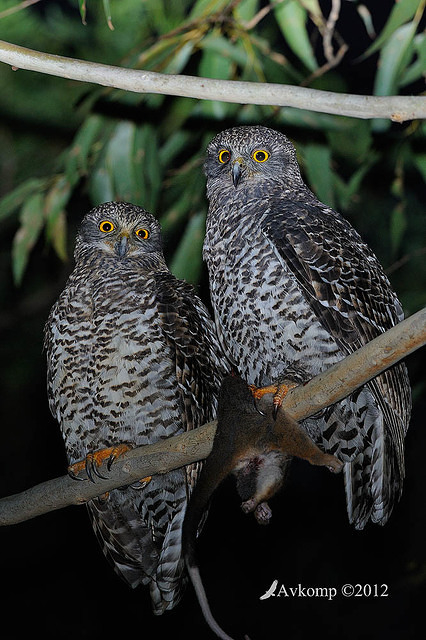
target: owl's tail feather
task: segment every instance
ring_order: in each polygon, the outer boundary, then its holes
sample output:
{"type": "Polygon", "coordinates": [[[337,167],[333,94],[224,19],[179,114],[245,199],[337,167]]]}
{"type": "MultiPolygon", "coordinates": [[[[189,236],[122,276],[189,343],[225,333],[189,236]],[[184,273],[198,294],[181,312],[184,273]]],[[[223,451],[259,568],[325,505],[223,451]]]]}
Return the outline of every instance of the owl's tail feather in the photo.
{"type": "Polygon", "coordinates": [[[383,429],[383,416],[379,416],[372,435],[371,442],[354,460],[345,464],[344,471],[347,506],[349,521],[359,530],[363,529],[369,521],[382,525],[386,524],[392,512],[394,504],[399,500],[402,490],[403,479],[401,472],[391,440],[383,429]]]}
{"type": "Polygon", "coordinates": [[[87,504],[88,511],[94,531],[105,556],[112,565],[116,573],[128,583],[130,587],[135,588],[141,584],[148,584],[155,569],[155,560],[157,552],[152,542],[149,530],[141,527],[140,518],[129,497],[125,496],[121,490],[116,490],[109,495],[107,500],[98,497],[87,504]],[[142,561],[141,550],[144,550],[144,561],[142,561]]]}
{"type": "Polygon", "coordinates": [[[165,611],[173,608],[181,599],[186,585],[187,579],[184,573],[184,561],[182,555],[182,526],[185,514],[186,498],[186,493],[177,491],[174,497],[175,508],[174,517],[169,519],[161,546],[161,550],[154,578],[150,584],[150,591],[154,615],[160,615],[165,611]]]}
{"type": "Polygon", "coordinates": [[[116,572],[133,588],[141,584],[149,585],[154,615],[159,615],[172,608],[180,601],[187,581],[184,574],[184,561],[182,555],[182,527],[187,501],[187,493],[184,469],[180,469],[161,475],[155,476],[143,490],[129,488],[113,490],[106,501],[98,498],[87,504],[94,529],[105,555],[113,565],[116,572]]]}

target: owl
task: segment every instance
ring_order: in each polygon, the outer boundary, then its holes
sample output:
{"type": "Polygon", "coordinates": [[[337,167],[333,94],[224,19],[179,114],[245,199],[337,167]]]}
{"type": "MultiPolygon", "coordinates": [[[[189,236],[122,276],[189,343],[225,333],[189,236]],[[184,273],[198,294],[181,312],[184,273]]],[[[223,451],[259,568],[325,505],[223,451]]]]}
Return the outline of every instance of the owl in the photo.
{"type": "MultiPolygon", "coordinates": [[[[209,143],[205,165],[209,205],[203,254],[208,267],[211,297],[219,339],[233,367],[252,384],[263,387],[285,377],[301,381],[309,379],[343,358],[403,319],[402,308],[377,258],[349,223],[337,212],[319,201],[303,182],[293,146],[284,134],[262,126],[242,126],[222,131],[209,143]]],[[[404,441],[411,409],[410,389],[405,364],[398,364],[353,393],[344,400],[301,423],[307,433],[324,451],[336,455],[344,464],[344,479],[348,516],[356,528],[362,529],[368,521],[384,524],[401,493],[404,475],[404,441]]]]}
{"type": "MultiPolygon", "coordinates": [[[[209,313],[190,285],[175,278],[167,268],[162,251],[160,225],[151,214],[133,204],[109,202],[96,207],[84,217],[76,241],[74,270],[50,313],[45,329],[48,395],[51,412],[60,425],[71,469],[90,460],[89,470],[96,473],[98,463],[107,457],[110,463],[118,453],[128,448],[149,444],[197,427],[215,416],[218,390],[224,371],[224,361],[209,313]]],[[[179,601],[184,583],[181,547],[181,528],[187,503],[200,466],[195,464],[155,476],[126,488],[117,489],[88,503],[88,510],[97,536],[105,554],[118,574],[132,587],[142,584],[149,585],[154,614],[161,614],[179,601]]]]}

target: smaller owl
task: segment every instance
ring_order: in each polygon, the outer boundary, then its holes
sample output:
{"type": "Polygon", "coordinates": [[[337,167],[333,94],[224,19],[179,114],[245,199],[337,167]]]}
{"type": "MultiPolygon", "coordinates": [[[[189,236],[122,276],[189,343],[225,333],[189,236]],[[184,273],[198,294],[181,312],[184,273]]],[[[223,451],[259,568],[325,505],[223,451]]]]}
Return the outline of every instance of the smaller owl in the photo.
{"type": "MultiPolygon", "coordinates": [[[[96,207],[84,217],[77,237],[74,270],[50,313],[45,329],[48,376],[48,397],[52,413],[60,425],[70,465],[92,458],[96,470],[96,460],[115,455],[124,448],[146,445],[197,427],[214,418],[220,382],[226,370],[213,325],[207,310],[190,285],[175,278],[167,268],[162,251],[160,225],[150,213],[132,204],[110,202],[96,207]]],[[[90,501],[88,507],[95,532],[105,553],[117,572],[131,586],[149,584],[154,613],[159,614],[175,605],[181,596],[184,565],[181,550],[181,529],[187,503],[200,467],[195,464],[152,477],[151,481],[112,491],[108,496],[90,501]]]]}

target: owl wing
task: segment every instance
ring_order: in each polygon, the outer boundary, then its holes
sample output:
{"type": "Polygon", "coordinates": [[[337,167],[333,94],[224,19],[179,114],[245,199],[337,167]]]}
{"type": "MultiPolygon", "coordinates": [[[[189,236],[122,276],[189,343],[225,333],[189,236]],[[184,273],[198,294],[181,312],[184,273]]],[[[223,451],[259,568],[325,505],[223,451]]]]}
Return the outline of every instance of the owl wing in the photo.
{"type": "MultiPolygon", "coordinates": [[[[176,278],[169,272],[163,271],[156,274],[157,292],[157,307],[163,332],[167,342],[175,353],[176,374],[182,410],[182,424],[185,431],[192,430],[213,419],[216,413],[218,393],[221,381],[227,370],[224,357],[219,346],[213,323],[206,308],[189,284],[176,278]]],[[[188,487],[192,488],[196,482],[200,467],[200,463],[187,466],[188,487]]]]}
{"type": "MultiPolygon", "coordinates": [[[[47,386],[49,406],[52,414],[59,423],[65,443],[70,464],[80,459],[86,454],[86,443],[83,430],[79,429],[80,422],[77,417],[75,404],[79,399],[81,389],[92,389],[94,385],[93,346],[91,335],[91,328],[93,309],[93,302],[89,292],[75,280],[72,273],[66,287],[52,308],[44,329],[44,347],[47,358],[47,386]]],[[[91,414],[92,394],[86,394],[86,409],[87,417],[91,414]]],[[[88,417],[86,421],[87,430],[94,426],[88,417]]]]}
{"type": "MultiPolygon", "coordinates": [[[[336,212],[315,200],[286,200],[282,198],[271,198],[261,218],[261,228],[281,258],[293,274],[318,319],[335,340],[345,354],[351,353],[403,319],[403,311],[378,260],[356,231],[336,212]]],[[[403,442],[410,411],[410,397],[408,375],[404,364],[398,364],[373,380],[369,385],[382,411],[392,438],[400,469],[403,465],[403,442]]]]}

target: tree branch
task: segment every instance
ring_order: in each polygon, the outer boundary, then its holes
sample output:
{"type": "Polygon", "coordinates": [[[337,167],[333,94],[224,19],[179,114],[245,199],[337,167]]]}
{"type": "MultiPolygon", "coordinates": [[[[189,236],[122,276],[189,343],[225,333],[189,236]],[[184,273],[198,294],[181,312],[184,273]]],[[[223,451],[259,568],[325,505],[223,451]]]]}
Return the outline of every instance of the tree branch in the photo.
{"type": "Polygon", "coordinates": [[[11,65],[14,70],[24,69],[84,82],[88,82],[138,93],[149,93],[170,95],[243,104],[283,106],[366,119],[373,118],[389,118],[394,121],[399,122],[426,117],[426,97],[416,96],[367,96],[337,93],[281,84],[221,80],[181,75],[170,75],[147,71],[130,69],[83,61],[36,51],[0,40],[0,61],[11,65]]]}
{"type": "MultiPolygon", "coordinates": [[[[110,471],[106,471],[104,465],[100,470],[103,475],[108,474],[107,479],[98,479],[96,483],[88,482],[86,472],[79,473],[79,478],[87,481],[79,482],[66,476],[47,481],[21,493],[0,500],[0,525],[11,525],[72,504],[81,504],[112,489],[130,484],[144,477],[171,470],[207,457],[211,450],[216,424],[215,420],[193,431],[160,441],[152,445],[136,448],[121,456],[115,461],[110,471]]],[[[308,382],[289,391],[283,402],[283,408],[299,421],[342,399],[354,390],[417,349],[426,344],[426,308],[424,308],[308,382]]]]}

